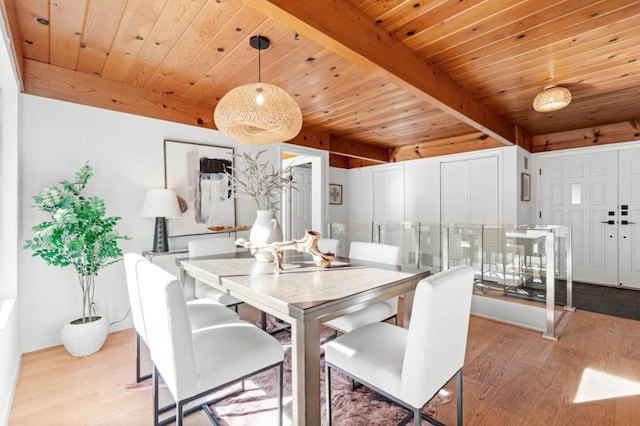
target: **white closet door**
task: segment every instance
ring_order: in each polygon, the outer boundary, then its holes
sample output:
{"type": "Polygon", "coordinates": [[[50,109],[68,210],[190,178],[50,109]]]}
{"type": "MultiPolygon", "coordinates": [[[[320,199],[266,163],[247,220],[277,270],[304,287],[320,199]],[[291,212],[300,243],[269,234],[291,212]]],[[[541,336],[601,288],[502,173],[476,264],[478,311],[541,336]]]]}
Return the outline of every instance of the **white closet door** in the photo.
{"type": "Polygon", "coordinates": [[[468,194],[469,200],[468,223],[473,224],[494,225],[498,225],[498,161],[497,157],[489,157],[470,160],[468,163],[469,187],[468,194]]]}
{"type": "Polygon", "coordinates": [[[373,221],[378,223],[385,222],[399,222],[404,220],[404,170],[401,166],[396,168],[381,170],[373,172],[372,178],[373,188],[372,198],[373,202],[373,221]]]}
{"type": "Polygon", "coordinates": [[[468,168],[467,161],[457,161],[453,162],[441,163],[441,222],[443,225],[458,224],[466,224],[468,221],[468,210],[469,206],[468,193],[468,168]]]}
{"type": "Polygon", "coordinates": [[[441,224],[472,224],[497,225],[499,216],[498,211],[499,204],[498,165],[498,158],[494,156],[469,160],[441,163],[441,224]]]}

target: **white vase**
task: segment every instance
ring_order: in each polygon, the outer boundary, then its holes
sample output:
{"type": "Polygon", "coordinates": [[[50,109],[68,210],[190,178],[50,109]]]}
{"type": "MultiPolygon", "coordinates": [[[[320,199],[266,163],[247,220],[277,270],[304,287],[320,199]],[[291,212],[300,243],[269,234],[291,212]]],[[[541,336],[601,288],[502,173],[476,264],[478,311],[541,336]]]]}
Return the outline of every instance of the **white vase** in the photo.
{"type": "MultiPolygon", "coordinates": [[[[256,219],[251,229],[249,239],[252,244],[267,244],[284,240],[282,230],[277,220],[273,211],[267,210],[258,210],[257,213],[256,219]]],[[[274,256],[269,252],[258,252],[255,256],[259,262],[273,262],[274,256]]]]}
{"type": "Polygon", "coordinates": [[[106,339],[109,329],[109,324],[104,316],[91,316],[92,322],[82,323],[81,319],[75,320],[65,324],[62,330],[61,335],[63,344],[70,354],[77,357],[82,356],[89,355],[98,351],[103,345],[106,339]]]}

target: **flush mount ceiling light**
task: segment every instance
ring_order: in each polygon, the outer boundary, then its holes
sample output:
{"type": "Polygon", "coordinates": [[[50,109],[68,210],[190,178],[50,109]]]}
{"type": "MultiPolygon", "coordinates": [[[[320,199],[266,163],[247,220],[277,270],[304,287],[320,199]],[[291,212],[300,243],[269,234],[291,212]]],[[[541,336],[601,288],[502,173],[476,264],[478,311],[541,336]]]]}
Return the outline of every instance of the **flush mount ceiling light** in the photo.
{"type": "Polygon", "coordinates": [[[566,88],[558,86],[546,86],[542,92],[538,93],[534,99],[533,104],[534,110],[538,112],[547,112],[559,110],[568,106],[572,98],[570,91],[566,88]]]}
{"type": "Polygon", "coordinates": [[[261,82],[261,68],[260,51],[268,48],[270,43],[268,38],[259,35],[251,37],[250,46],[258,50],[258,82],[237,87],[225,94],[215,107],[214,120],[218,130],[238,142],[253,145],[263,145],[291,140],[300,132],[302,125],[302,116],[300,108],[292,97],[286,91],[274,85],[261,82]]]}

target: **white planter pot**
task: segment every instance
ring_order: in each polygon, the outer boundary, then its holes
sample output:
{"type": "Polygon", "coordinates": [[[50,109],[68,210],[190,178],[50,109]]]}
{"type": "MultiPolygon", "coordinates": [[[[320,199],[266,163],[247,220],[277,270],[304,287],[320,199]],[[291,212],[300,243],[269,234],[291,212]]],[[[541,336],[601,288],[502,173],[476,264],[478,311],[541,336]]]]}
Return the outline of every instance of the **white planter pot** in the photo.
{"type": "Polygon", "coordinates": [[[106,339],[109,329],[109,324],[105,317],[101,316],[93,316],[91,322],[83,323],[81,319],[75,320],[66,324],[63,328],[61,334],[63,344],[69,353],[74,356],[85,356],[97,352],[103,345],[106,339]]]}
{"type": "MultiPolygon", "coordinates": [[[[258,210],[256,219],[251,229],[249,239],[252,244],[267,244],[284,240],[282,230],[277,220],[273,211],[267,210],[258,210]]],[[[255,256],[259,262],[273,262],[274,256],[269,252],[258,252],[255,256]]]]}

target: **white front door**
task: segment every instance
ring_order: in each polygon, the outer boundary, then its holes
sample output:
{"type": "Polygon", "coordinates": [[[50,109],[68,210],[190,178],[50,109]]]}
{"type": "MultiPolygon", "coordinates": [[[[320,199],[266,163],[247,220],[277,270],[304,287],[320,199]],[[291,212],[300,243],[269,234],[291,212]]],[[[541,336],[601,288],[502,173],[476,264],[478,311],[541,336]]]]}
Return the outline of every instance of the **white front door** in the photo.
{"type": "Polygon", "coordinates": [[[574,280],[585,282],[640,288],[640,254],[637,245],[640,240],[640,227],[634,224],[640,217],[640,149],[628,149],[544,157],[540,159],[540,175],[541,191],[539,224],[566,225],[572,227],[573,245],[572,260],[574,280]]]}
{"type": "Polygon", "coordinates": [[[640,149],[620,150],[619,167],[619,202],[618,209],[619,245],[619,286],[640,288],[640,160],[640,149]]]}

